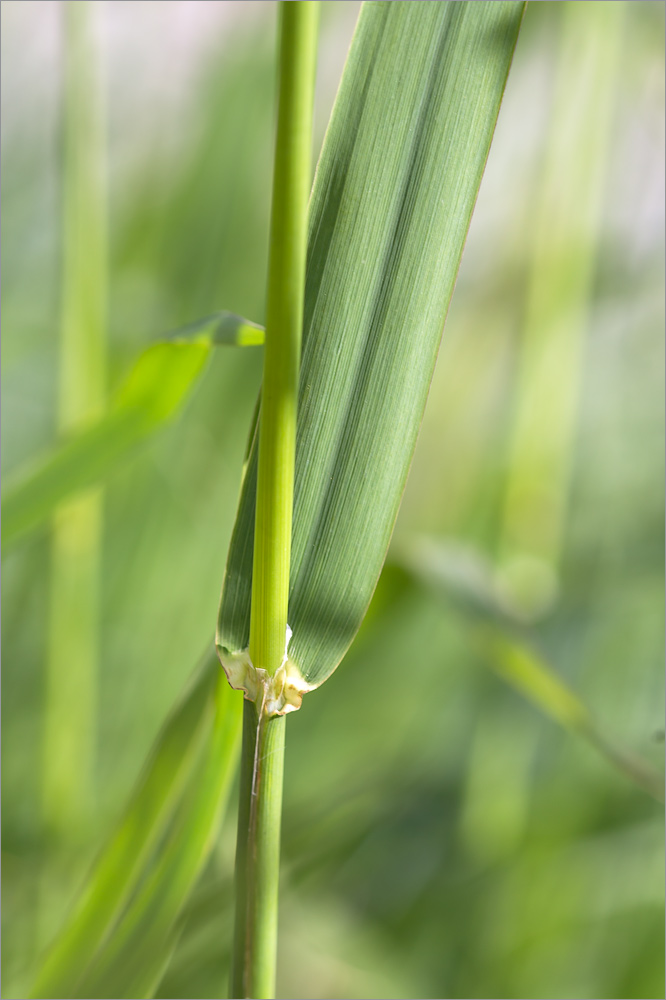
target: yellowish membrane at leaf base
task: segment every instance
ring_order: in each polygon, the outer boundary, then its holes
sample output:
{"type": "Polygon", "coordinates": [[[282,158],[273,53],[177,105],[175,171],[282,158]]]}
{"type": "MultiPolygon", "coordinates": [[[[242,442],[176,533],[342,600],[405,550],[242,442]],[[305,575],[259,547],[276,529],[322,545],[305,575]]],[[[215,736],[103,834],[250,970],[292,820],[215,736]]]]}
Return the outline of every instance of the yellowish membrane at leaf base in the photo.
{"type": "MultiPolygon", "coordinates": [[[[525,4],[517,2],[431,3],[371,2],[363,6],[317,170],[311,201],[295,474],[295,486],[288,621],[293,632],[288,649],[288,674],[305,691],[319,686],[339,664],[362,621],[383,564],[414,449],[446,315],[506,81],[525,4]]],[[[245,695],[253,699],[260,687],[248,656],[257,457],[256,435],[249,454],[225,575],[217,631],[217,649],[228,674],[241,662],[250,675],[245,695]]]]}
{"type": "Polygon", "coordinates": [[[290,661],[288,653],[292,630],[287,626],[285,652],[282,661],[274,675],[262,668],[256,668],[252,662],[248,649],[232,653],[226,650],[217,650],[230,685],[234,689],[243,691],[247,700],[252,701],[262,707],[262,712],[268,716],[283,715],[301,708],[303,695],[316,687],[305,681],[299,669],[290,661]]]}

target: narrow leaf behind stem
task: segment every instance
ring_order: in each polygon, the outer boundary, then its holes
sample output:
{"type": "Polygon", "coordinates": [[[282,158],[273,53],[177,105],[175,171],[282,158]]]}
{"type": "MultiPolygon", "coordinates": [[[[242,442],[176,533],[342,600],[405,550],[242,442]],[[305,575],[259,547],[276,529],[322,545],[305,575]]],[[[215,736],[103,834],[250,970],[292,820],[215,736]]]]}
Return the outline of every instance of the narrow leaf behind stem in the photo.
{"type": "MultiPolygon", "coordinates": [[[[116,826],[111,830],[68,918],[46,954],[39,970],[31,997],[73,997],[97,958],[102,946],[115,947],[116,928],[137,888],[154,868],[156,848],[163,844],[174,819],[182,825],[184,812],[182,801],[186,789],[194,784],[192,777],[197,759],[210,742],[220,682],[219,660],[211,648],[161,731],[125,812],[116,826]]],[[[223,722],[230,734],[230,751],[217,767],[229,782],[233,776],[236,757],[235,739],[240,727],[240,707],[235,696],[230,692],[223,705],[223,722]]],[[[145,942],[137,935],[137,947],[145,942]]]]}
{"type": "Polygon", "coordinates": [[[79,983],[74,998],[133,998],[150,997],[164,970],[166,960],[180,931],[178,918],[218,836],[219,825],[236,768],[240,731],[241,707],[239,695],[230,689],[218,661],[214,684],[201,719],[204,738],[196,749],[194,764],[170,824],[165,827],[152,860],[112,935],[102,946],[79,983]]]}

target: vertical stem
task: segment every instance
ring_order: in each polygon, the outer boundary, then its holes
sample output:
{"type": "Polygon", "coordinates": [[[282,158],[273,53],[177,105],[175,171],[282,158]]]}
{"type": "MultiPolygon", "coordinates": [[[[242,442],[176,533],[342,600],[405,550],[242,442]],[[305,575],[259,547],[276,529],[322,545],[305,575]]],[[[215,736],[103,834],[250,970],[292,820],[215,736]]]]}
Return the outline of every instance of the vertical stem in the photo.
{"type": "Polygon", "coordinates": [[[285,716],[260,720],[255,703],[244,701],[244,708],[239,807],[235,884],[236,903],[230,997],[235,998],[269,998],[275,996],[275,972],[277,948],[278,889],[283,768],[285,737],[285,716]]]}
{"type": "MultiPolygon", "coordinates": [[[[62,435],[97,417],[104,408],[106,280],[106,236],[103,117],[97,53],[92,36],[94,10],[91,2],[63,3],[65,38],[61,340],[57,424],[62,435]]],[[[88,815],[94,747],[98,648],[99,582],[102,524],[101,492],[93,489],[58,508],[53,523],[45,713],[43,811],[46,828],[61,835],[75,830],[88,815]]]]}
{"type": "MultiPolygon", "coordinates": [[[[317,36],[318,2],[280,2],[279,83],[278,115],[272,205],[264,366],[260,426],[249,654],[254,666],[274,675],[283,660],[287,627],[298,384],[304,296],[308,197],[311,178],[311,136],[317,36]]],[[[230,996],[237,998],[269,998],[274,996],[276,949],[280,827],[285,724],[284,717],[266,718],[262,705],[245,704],[236,869],[236,915],[230,996]]]]}
{"type": "Polygon", "coordinates": [[[501,529],[500,556],[506,576],[532,611],[542,610],[555,595],[564,541],[567,503],[574,447],[585,338],[599,244],[599,230],[606,168],[611,159],[609,155],[613,109],[616,99],[625,6],[622,2],[605,5],[603,16],[588,6],[570,2],[559,6],[562,21],[551,125],[533,213],[533,244],[519,357],[510,462],[501,529]]]}
{"type": "Polygon", "coordinates": [[[259,445],[250,638],[250,653],[254,666],[275,674],[283,658],[287,623],[298,381],[303,310],[307,227],[307,205],[311,176],[311,128],[316,48],[317,4],[308,0],[280,3],[279,98],[270,241],[264,367],[259,445]]]}

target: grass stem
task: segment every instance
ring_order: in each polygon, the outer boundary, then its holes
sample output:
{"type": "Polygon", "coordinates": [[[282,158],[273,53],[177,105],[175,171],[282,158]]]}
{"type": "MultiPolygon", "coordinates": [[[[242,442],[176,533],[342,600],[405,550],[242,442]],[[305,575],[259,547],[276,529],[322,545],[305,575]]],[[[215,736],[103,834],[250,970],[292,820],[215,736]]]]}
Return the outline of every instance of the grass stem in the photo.
{"type": "Polygon", "coordinates": [[[281,815],[285,732],[285,715],[269,718],[258,713],[256,704],[246,701],[244,705],[243,736],[241,763],[241,786],[236,864],[236,907],[230,996],[236,998],[269,998],[275,995],[275,971],[277,948],[278,889],[281,815]]]}
{"type": "MultiPolygon", "coordinates": [[[[311,177],[312,113],[314,90],[318,12],[318,2],[280,2],[279,83],[278,114],[270,241],[263,384],[260,423],[249,653],[254,666],[274,675],[283,661],[287,630],[298,385],[304,297],[308,199],[311,177]]],[[[271,998],[275,990],[280,829],[285,728],[285,717],[267,717],[263,702],[245,704],[236,869],[236,914],[231,987],[231,997],[271,998]]]]}
{"type": "Polygon", "coordinates": [[[308,197],[311,177],[311,127],[316,53],[317,3],[308,1],[296,3],[280,2],[279,99],[270,242],[265,345],[258,466],[250,638],[250,653],[254,667],[266,669],[273,676],[284,656],[288,604],[298,383],[304,295],[308,197]]]}

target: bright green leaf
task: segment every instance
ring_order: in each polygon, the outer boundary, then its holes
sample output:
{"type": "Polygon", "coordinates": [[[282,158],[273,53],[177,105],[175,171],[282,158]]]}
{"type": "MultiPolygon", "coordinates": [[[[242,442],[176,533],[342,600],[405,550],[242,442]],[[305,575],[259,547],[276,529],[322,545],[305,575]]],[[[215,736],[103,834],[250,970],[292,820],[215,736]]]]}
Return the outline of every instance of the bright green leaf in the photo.
{"type": "Polygon", "coordinates": [[[64,499],[99,482],[112,472],[118,463],[177,413],[192,392],[204,370],[214,345],[259,345],[263,340],[263,329],[230,313],[223,312],[174,331],[168,342],[155,343],[141,354],[119,388],[106,414],[98,420],[65,440],[30,469],[22,471],[9,482],[2,496],[2,539],[4,546],[44,522],[64,499]]]}

